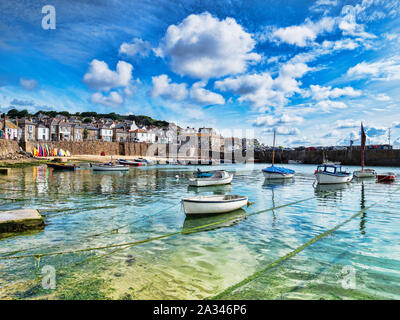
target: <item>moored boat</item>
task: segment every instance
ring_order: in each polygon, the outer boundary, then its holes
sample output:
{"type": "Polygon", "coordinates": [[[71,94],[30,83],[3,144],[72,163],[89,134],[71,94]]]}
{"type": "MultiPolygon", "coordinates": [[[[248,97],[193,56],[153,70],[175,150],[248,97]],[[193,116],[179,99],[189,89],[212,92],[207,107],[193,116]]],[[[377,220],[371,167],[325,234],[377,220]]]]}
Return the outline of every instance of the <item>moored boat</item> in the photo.
{"type": "Polygon", "coordinates": [[[364,169],[362,170],[357,170],[353,172],[354,177],[359,178],[372,178],[376,176],[376,171],[372,169],[364,169]]]}
{"type": "Polygon", "coordinates": [[[120,165],[133,166],[145,166],[148,164],[145,162],[137,162],[136,160],[132,161],[123,159],[119,159],[117,160],[120,165]]]}
{"type": "Polygon", "coordinates": [[[189,185],[191,186],[200,187],[205,186],[222,185],[231,183],[231,182],[233,178],[233,173],[229,173],[224,170],[219,170],[217,171],[204,173],[202,172],[196,172],[197,177],[195,178],[190,178],[189,181],[189,185]]]}
{"type": "Polygon", "coordinates": [[[263,174],[266,179],[289,179],[293,177],[295,173],[295,171],[294,170],[281,167],[278,167],[274,166],[275,148],[276,131],[274,129],[273,146],[272,160],[272,164],[269,168],[262,169],[263,174]]]}
{"type": "Polygon", "coordinates": [[[362,122],[361,125],[361,170],[357,170],[353,172],[353,175],[357,178],[372,178],[376,176],[376,174],[375,170],[371,169],[364,169],[365,163],[365,146],[366,136],[364,130],[362,122]]]}
{"type": "Polygon", "coordinates": [[[248,197],[237,195],[218,195],[216,196],[206,196],[194,197],[186,198],[182,199],[183,208],[186,215],[199,214],[214,214],[230,212],[237,210],[243,207],[248,204],[248,197]]]}
{"type": "Polygon", "coordinates": [[[386,172],[388,173],[381,173],[376,175],[377,181],[378,182],[393,182],[395,179],[395,173],[391,172],[386,172]]]}
{"type": "Polygon", "coordinates": [[[139,163],[145,163],[147,165],[153,165],[154,163],[154,161],[143,158],[139,157],[141,158],[137,158],[133,160],[139,163]]]}
{"type": "Polygon", "coordinates": [[[268,179],[289,179],[294,177],[295,171],[293,170],[281,167],[277,167],[272,165],[272,166],[269,167],[262,170],[265,178],[268,179]]]}
{"type": "Polygon", "coordinates": [[[47,166],[54,169],[55,170],[68,170],[72,171],[76,169],[77,168],[76,166],[72,164],[60,163],[46,163],[47,166]]]}
{"type": "Polygon", "coordinates": [[[315,172],[316,179],[318,184],[330,184],[347,183],[351,181],[353,177],[352,173],[347,172],[342,170],[342,166],[341,165],[333,164],[320,164],[322,165],[318,165],[317,169],[315,172]]]}
{"type": "Polygon", "coordinates": [[[122,165],[110,163],[107,163],[103,164],[92,164],[92,167],[93,171],[129,171],[129,166],[122,165]]]}

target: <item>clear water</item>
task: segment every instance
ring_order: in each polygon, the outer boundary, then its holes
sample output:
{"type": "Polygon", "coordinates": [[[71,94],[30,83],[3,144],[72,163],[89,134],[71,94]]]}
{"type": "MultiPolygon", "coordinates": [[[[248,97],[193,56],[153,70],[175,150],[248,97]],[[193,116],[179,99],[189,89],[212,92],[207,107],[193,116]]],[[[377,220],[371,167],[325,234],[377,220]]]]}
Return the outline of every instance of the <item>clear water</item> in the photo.
{"type": "MultiPolygon", "coordinates": [[[[232,185],[200,188],[188,188],[187,181],[196,167],[190,166],[163,166],[131,169],[128,173],[102,173],[83,170],[72,172],[54,172],[44,167],[14,169],[11,175],[2,177],[0,181],[1,210],[24,208],[37,208],[45,218],[46,226],[42,231],[3,235],[0,241],[0,257],[76,250],[136,241],[176,232],[184,232],[166,238],[130,247],[115,247],[98,250],[43,257],[38,261],[31,257],[14,260],[0,260],[0,298],[19,299],[43,298],[72,299],[200,299],[214,296],[272,263],[318,235],[332,228],[366,207],[371,207],[339,229],[308,246],[304,250],[262,273],[256,278],[222,297],[228,299],[400,299],[400,191],[396,192],[399,184],[377,184],[374,179],[355,181],[348,185],[313,188],[314,165],[285,165],[297,171],[292,181],[268,183],[264,180],[261,170],[266,164],[250,166],[226,165],[222,167],[235,173],[232,185]],[[247,195],[253,205],[240,211],[220,216],[195,219],[186,218],[180,205],[181,198],[186,196],[220,194],[227,193],[247,195]],[[43,266],[52,265],[56,271],[56,290],[43,289],[41,283],[43,266]],[[252,215],[256,212],[307,198],[311,199],[281,208],[252,215]],[[198,230],[194,233],[184,233],[189,229],[211,223],[215,224],[198,230]]],[[[379,172],[400,172],[398,168],[374,168],[379,172]]]]}

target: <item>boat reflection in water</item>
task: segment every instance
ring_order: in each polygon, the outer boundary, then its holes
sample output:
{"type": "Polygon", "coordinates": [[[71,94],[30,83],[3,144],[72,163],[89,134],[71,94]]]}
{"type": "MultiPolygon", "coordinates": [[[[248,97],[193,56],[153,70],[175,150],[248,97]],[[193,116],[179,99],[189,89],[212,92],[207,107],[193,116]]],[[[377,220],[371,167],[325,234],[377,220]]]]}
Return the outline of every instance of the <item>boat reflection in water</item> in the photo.
{"type": "Polygon", "coordinates": [[[294,178],[289,178],[291,179],[282,179],[278,180],[278,179],[275,180],[265,179],[263,184],[262,187],[268,189],[274,189],[280,187],[289,185],[293,183],[294,183],[294,178]]]}
{"type": "Polygon", "coordinates": [[[331,184],[323,185],[317,184],[315,187],[314,192],[316,197],[320,199],[341,199],[344,191],[350,187],[350,184],[343,183],[345,184],[331,184]]]}
{"type": "Polygon", "coordinates": [[[182,229],[182,233],[185,234],[193,233],[197,232],[208,231],[220,228],[232,226],[236,224],[240,221],[247,218],[247,214],[244,209],[240,209],[235,211],[216,215],[214,214],[210,215],[192,216],[186,216],[182,229]]]}
{"type": "Polygon", "coordinates": [[[227,184],[227,185],[206,186],[200,188],[193,186],[188,186],[188,191],[194,192],[196,194],[208,193],[212,193],[215,195],[223,195],[231,192],[233,188],[231,184],[227,184]]]}

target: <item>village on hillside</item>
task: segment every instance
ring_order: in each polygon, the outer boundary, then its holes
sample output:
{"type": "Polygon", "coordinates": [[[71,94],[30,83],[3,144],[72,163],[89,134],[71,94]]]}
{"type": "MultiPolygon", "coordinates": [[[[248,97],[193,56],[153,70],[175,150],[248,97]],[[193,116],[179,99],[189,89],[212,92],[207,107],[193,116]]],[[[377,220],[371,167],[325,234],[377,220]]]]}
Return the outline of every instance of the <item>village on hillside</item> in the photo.
{"type": "Polygon", "coordinates": [[[77,142],[86,141],[120,142],[152,143],[175,145],[181,146],[194,138],[202,145],[206,142],[210,150],[223,150],[228,146],[232,152],[238,150],[244,151],[250,147],[258,146],[259,142],[255,139],[232,137],[224,137],[214,129],[204,127],[197,129],[189,127],[182,128],[173,123],[154,120],[148,117],[138,116],[138,123],[130,117],[122,116],[112,113],[110,117],[102,116],[92,112],[83,113],[83,115],[71,115],[66,112],[58,112],[54,114],[48,112],[31,115],[12,109],[6,114],[0,114],[0,139],[23,141],[52,142],[61,141],[77,142]]]}

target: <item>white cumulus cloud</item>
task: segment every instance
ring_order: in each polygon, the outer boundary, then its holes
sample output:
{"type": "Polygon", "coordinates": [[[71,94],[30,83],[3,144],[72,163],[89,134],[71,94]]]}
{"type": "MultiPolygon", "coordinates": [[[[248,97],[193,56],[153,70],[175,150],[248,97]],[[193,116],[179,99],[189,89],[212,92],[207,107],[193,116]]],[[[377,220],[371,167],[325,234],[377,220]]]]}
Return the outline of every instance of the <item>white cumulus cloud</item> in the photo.
{"type": "Polygon", "coordinates": [[[253,63],[258,61],[262,58],[259,54],[252,52],[256,43],[251,34],[247,32],[232,18],[227,18],[221,21],[207,12],[200,14],[192,14],[185,18],[179,25],[169,25],[166,33],[159,46],[155,51],[156,55],[169,58],[171,62],[171,67],[174,72],[179,74],[201,79],[218,78],[223,76],[241,73],[246,71],[249,63],[253,63]]]}
{"type": "Polygon", "coordinates": [[[262,130],[263,133],[270,133],[276,131],[277,134],[280,135],[287,136],[300,135],[300,131],[298,128],[292,127],[294,128],[281,127],[277,127],[275,128],[267,128],[262,130]]]}
{"type": "Polygon", "coordinates": [[[307,19],[304,24],[291,26],[280,28],[275,28],[270,35],[270,39],[279,43],[287,43],[292,45],[296,45],[300,47],[306,46],[310,44],[321,34],[332,31],[335,25],[335,19],[330,17],[325,17],[320,20],[316,22],[312,22],[311,20],[307,19]]]}
{"type": "Polygon", "coordinates": [[[333,90],[331,86],[326,87],[317,85],[311,85],[310,88],[310,93],[312,97],[316,100],[322,100],[330,98],[338,98],[344,96],[353,97],[357,97],[361,95],[362,94],[361,90],[355,90],[354,88],[347,86],[349,87],[339,88],[333,88],[333,90]]]}
{"type": "Polygon", "coordinates": [[[202,105],[210,105],[217,104],[221,105],[225,104],[225,100],[223,96],[221,95],[206,89],[203,87],[207,84],[203,82],[197,82],[192,85],[192,86],[190,90],[190,98],[196,103],[202,105]]]}
{"type": "Polygon", "coordinates": [[[92,103],[96,104],[97,103],[107,106],[114,107],[116,107],[122,104],[124,100],[122,96],[120,96],[117,92],[113,91],[107,96],[105,96],[101,93],[99,92],[93,94],[91,98],[92,103]]]}
{"type": "Polygon", "coordinates": [[[160,97],[168,100],[179,101],[185,100],[188,95],[187,85],[183,83],[181,84],[173,83],[167,75],[163,74],[161,75],[152,77],[152,88],[150,91],[150,95],[153,97],[160,97]]]}
{"type": "Polygon", "coordinates": [[[234,77],[229,77],[223,80],[214,82],[215,88],[225,92],[230,92],[240,96],[238,100],[242,102],[247,102],[258,108],[263,108],[271,106],[280,106],[286,103],[288,98],[292,96],[295,93],[301,93],[300,84],[302,83],[295,79],[300,78],[312,69],[303,63],[287,63],[281,67],[279,74],[274,80],[268,72],[260,73],[246,74],[234,77]]]}
{"type": "Polygon", "coordinates": [[[347,71],[347,75],[351,77],[358,78],[371,78],[371,76],[373,80],[386,80],[384,81],[399,80],[400,78],[400,56],[395,56],[395,57],[383,59],[375,62],[366,62],[364,61],[351,68],[347,71]]]}
{"type": "Polygon", "coordinates": [[[317,110],[321,110],[327,112],[329,112],[333,110],[342,109],[346,109],[347,107],[347,105],[343,102],[339,101],[325,100],[324,100],[317,102],[315,106],[317,110]]]}
{"type": "Polygon", "coordinates": [[[131,57],[138,55],[144,57],[148,56],[151,51],[151,46],[149,42],[145,41],[144,41],[140,38],[134,38],[131,42],[127,43],[128,42],[123,42],[120,47],[119,50],[119,54],[121,55],[125,55],[131,57]]]}
{"type": "Polygon", "coordinates": [[[95,59],[90,63],[89,69],[83,78],[83,82],[93,89],[101,91],[108,91],[114,88],[123,87],[128,86],[132,78],[132,74],[133,66],[129,63],[123,61],[119,61],[116,67],[116,71],[110,70],[106,62],[95,59]]]}
{"type": "Polygon", "coordinates": [[[257,127],[274,126],[291,125],[295,124],[299,124],[303,122],[303,118],[299,117],[300,116],[284,114],[282,115],[277,116],[269,115],[264,115],[260,116],[253,122],[253,126],[257,127]]]}

